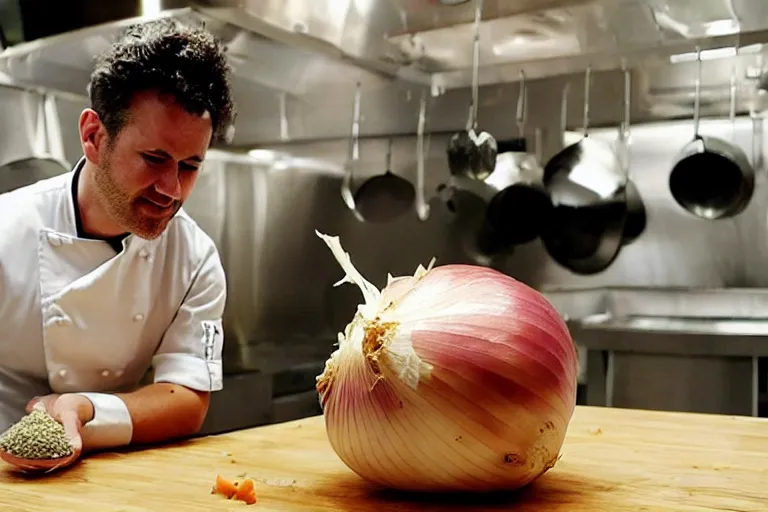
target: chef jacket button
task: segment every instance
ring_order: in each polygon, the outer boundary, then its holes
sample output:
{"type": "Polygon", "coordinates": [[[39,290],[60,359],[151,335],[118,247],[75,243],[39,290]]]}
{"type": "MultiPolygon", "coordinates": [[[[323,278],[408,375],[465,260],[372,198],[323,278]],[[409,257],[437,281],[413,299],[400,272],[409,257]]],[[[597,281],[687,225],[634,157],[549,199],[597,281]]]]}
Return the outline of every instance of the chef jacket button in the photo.
{"type": "Polygon", "coordinates": [[[101,372],[102,377],[108,378],[111,374],[110,370],[106,369],[101,372]]]}
{"type": "Polygon", "coordinates": [[[144,315],[142,313],[138,313],[134,315],[133,320],[137,322],[141,321],[144,319],[144,315]]]}
{"type": "Polygon", "coordinates": [[[142,248],[139,253],[139,256],[144,259],[148,259],[149,257],[149,252],[144,248],[142,248]]]}

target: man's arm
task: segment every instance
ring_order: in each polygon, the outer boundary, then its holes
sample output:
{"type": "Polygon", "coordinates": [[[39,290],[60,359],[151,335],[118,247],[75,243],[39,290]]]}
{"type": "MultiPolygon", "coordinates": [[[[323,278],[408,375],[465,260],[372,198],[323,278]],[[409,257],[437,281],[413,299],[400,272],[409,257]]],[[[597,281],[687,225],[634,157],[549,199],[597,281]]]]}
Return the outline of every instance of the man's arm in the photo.
{"type": "MultiPolygon", "coordinates": [[[[130,418],[130,439],[124,436],[124,442],[107,440],[102,435],[100,440],[86,437],[83,449],[87,452],[97,448],[127,444],[152,444],[191,435],[199,431],[205,419],[208,407],[210,393],[198,391],[174,384],[166,383],[154,383],[129,393],[118,393],[113,396],[121,400],[130,418]]],[[[95,418],[95,403],[110,397],[103,395],[92,398],[94,394],[84,393],[72,393],[59,396],[51,396],[46,406],[51,411],[75,410],[80,420],[80,424],[87,425],[95,418]]],[[[29,413],[36,402],[32,401],[26,408],[29,413]]]]}
{"type": "Polygon", "coordinates": [[[170,383],[156,383],[144,387],[134,392],[118,395],[125,403],[130,413],[133,425],[131,444],[148,444],[161,442],[172,439],[192,435],[199,431],[205,419],[208,409],[210,393],[193,390],[185,387],[170,383]]]}

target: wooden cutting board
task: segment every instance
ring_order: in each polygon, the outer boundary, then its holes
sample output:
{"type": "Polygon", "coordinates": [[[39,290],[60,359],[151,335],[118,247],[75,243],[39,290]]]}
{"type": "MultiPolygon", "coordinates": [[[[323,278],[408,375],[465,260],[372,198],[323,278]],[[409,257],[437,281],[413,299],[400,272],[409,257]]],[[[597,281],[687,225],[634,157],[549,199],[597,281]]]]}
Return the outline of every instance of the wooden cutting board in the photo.
{"type": "Polygon", "coordinates": [[[749,418],[583,407],[577,407],[563,450],[563,456],[557,466],[524,491],[514,495],[491,497],[420,497],[380,491],[364,483],[339,460],[328,443],[321,417],[198,439],[173,446],[91,457],[65,472],[36,478],[22,477],[4,466],[0,471],[0,509],[4,512],[69,511],[128,512],[295,511],[300,512],[345,511],[476,511],[555,512],[722,511],[763,512],[768,510],[768,420],[749,418]],[[259,503],[250,506],[209,493],[218,473],[230,479],[246,473],[255,480],[259,503]]]}

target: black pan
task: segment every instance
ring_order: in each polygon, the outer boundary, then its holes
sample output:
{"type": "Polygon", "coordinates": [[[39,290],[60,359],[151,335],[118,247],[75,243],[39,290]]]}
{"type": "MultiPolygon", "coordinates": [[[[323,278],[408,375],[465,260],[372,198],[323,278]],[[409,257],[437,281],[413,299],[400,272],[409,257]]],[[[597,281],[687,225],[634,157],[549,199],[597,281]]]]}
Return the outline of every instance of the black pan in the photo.
{"type": "Polygon", "coordinates": [[[542,240],[547,251],[556,262],[575,273],[585,275],[591,275],[601,272],[611,265],[618,255],[622,244],[627,215],[626,203],[623,192],[611,200],[587,206],[575,206],[559,205],[554,207],[551,213],[551,221],[548,228],[542,236],[542,240]]]}
{"type": "MultiPolygon", "coordinates": [[[[626,187],[627,177],[614,150],[608,145],[588,137],[588,115],[590,72],[589,67],[586,74],[584,118],[584,137],[578,142],[563,149],[548,162],[544,169],[544,185],[552,202],[549,225],[541,237],[546,250],[556,262],[575,273],[586,275],[596,274],[606,269],[617,257],[621,249],[627,216],[626,187]]],[[[565,133],[565,114],[567,110],[567,87],[563,95],[562,107],[563,117],[561,121],[565,133]]]]}
{"type": "MultiPolygon", "coordinates": [[[[695,83],[694,114],[694,139],[684,147],[669,175],[669,188],[674,199],[683,208],[694,215],[709,220],[715,220],[740,214],[746,207],[753,196],[755,185],[755,171],[745,153],[736,144],[714,137],[699,135],[701,64],[700,51],[697,49],[697,75],[695,83]]],[[[731,77],[731,103],[730,116],[732,123],[735,118],[736,94],[736,79],[735,67],[731,77]]]]}
{"type": "Polygon", "coordinates": [[[415,200],[415,190],[413,185],[407,180],[391,172],[392,144],[392,139],[389,138],[386,159],[386,168],[384,173],[366,180],[354,194],[354,199],[357,210],[367,222],[388,222],[400,217],[410,210],[415,200]]]}

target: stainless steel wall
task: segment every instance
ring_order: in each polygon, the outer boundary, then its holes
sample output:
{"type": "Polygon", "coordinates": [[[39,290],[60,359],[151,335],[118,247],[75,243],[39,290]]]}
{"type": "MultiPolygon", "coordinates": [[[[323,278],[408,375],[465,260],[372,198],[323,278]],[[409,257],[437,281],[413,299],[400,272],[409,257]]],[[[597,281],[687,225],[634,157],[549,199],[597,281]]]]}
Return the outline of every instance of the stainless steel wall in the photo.
{"type": "MultiPolygon", "coordinates": [[[[241,340],[294,340],[321,336],[329,338],[348,321],[360,294],[352,286],[330,287],[342,274],[324,245],[314,236],[314,229],[340,236],[362,272],[380,286],[388,273],[405,275],[436,256],[440,264],[470,260],[453,234],[450,214],[433,198],[431,219],[421,223],[414,213],[388,225],[362,225],[344,208],[340,196],[340,176],[300,168],[288,169],[218,163],[207,170],[218,174],[196,190],[196,198],[208,194],[208,187],[224,187],[224,215],[217,222],[232,288],[227,324],[241,340]]],[[[748,209],[737,218],[713,222],[697,219],[677,206],[667,188],[667,177],[677,152],[693,135],[690,121],[633,127],[632,172],[648,208],[648,228],[639,240],[624,249],[612,267],[597,276],[577,276],[551,261],[538,241],[521,247],[498,268],[540,289],[612,286],[653,287],[764,287],[768,285],[768,239],[766,225],[766,184],[764,169],[760,171],[756,193],[748,209]]],[[[341,164],[346,156],[346,140],[273,147],[299,158],[311,157],[341,164]]],[[[428,163],[428,189],[432,191],[447,174],[444,151],[446,136],[436,136],[431,139],[428,163]]],[[[409,136],[394,140],[393,170],[413,180],[415,168],[415,143],[409,136]]],[[[363,177],[384,171],[385,139],[365,140],[361,147],[363,177]]],[[[735,139],[751,156],[752,152],[752,121],[742,118],[736,124],[735,139]]],[[[701,132],[730,139],[732,125],[726,121],[704,121],[701,132]]],[[[206,204],[196,202],[187,209],[198,218],[206,216],[206,204]]],[[[614,140],[615,130],[595,130],[591,136],[614,140]]]]}
{"type": "MultiPolygon", "coordinates": [[[[388,273],[405,275],[436,256],[439,264],[469,260],[452,231],[451,215],[434,201],[430,220],[421,223],[414,213],[389,225],[364,225],[355,220],[340,199],[340,175],[330,170],[312,170],[300,163],[292,169],[249,164],[246,158],[214,152],[186,209],[212,235],[222,252],[230,283],[230,297],[226,321],[230,351],[249,351],[257,344],[300,347],[319,339],[332,343],[336,333],[350,318],[360,293],[349,285],[332,289],[342,272],[313,230],[339,235],[362,272],[380,286],[388,273]]],[[[538,288],[568,288],[613,285],[653,287],[768,287],[768,238],[766,234],[766,185],[763,171],[751,206],[736,219],[713,222],[700,220],[681,210],[672,200],[665,183],[676,152],[692,137],[692,127],[689,121],[633,126],[632,172],[649,210],[648,229],[639,240],[625,249],[611,268],[595,277],[576,276],[551,261],[537,241],[520,248],[498,268],[538,288]]],[[[34,119],[34,97],[19,91],[0,87],[0,160],[35,152],[26,119],[34,119]]],[[[55,104],[60,123],[64,156],[72,163],[80,156],[76,119],[85,103],[61,98],[55,104]]],[[[269,147],[302,158],[309,157],[342,164],[348,148],[346,140],[308,142],[269,147]]],[[[447,176],[444,148],[448,136],[437,134],[431,138],[427,166],[429,191],[447,176]]],[[[415,168],[415,143],[411,136],[396,138],[393,157],[394,171],[413,179],[415,168]]],[[[363,176],[384,171],[385,139],[364,139],[361,149],[363,176]]],[[[539,120],[545,131],[545,157],[556,151],[559,134],[555,125],[539,120]]],[[[741,118],[737,124],[737,141],[751,155],[751,123],[741,118]]],[[[730,138],[730,124],[726,121],[703,121],[702,132],[730,138]]],[[[592,136],[614,139],[616,130],[592,130],[592,136]]],[[[531,104],[531,119],[535,121],[536,104],[531,104]]]]}
{"type": "MultiPolygon", "coordinates": [[[[287,137],[295,142],[349,137],[355,82],[362,82],[360,136],[378,137],[394,134],[413,134],[416,130],[421,87],[344,70],[329,63],[318,62],[302,69],[303,77],[288,76],[304,85],[299,93],[287,95],[282,113],[279,93],[256,87],[244,80],[236,80],[234,87],[240,113],[234,143],[241,146],[282,142],[281,118],[287,129],[287,137]]],[[[632,70],[632,121],[653,122],[692,116],[693,96],[697,65],[689,61],[674,63],[663,61],[632,70]]],[[[758,55],[745,56],[702,61],[701,98],[701,116],[726,116],[729,111],[730,78],[732,73],[736,75],[738,112],[745,112],[757,101],[755,90],[761,67],[756,62],[758,55]]],[[[537,126],[546,129],[545,141],[548,145],[557,144],[557,130],[546,130],[558,125],[561,112],[561,94],[565,85],[569,85],[568,119],[571,126],[582,126],[585,77],[583,73],[567,73],[543,79],[528,80],[528,112],[527,135],[537,126]]],[[[502,83],[479,87],[478,125],[501,138],[518,136],[515,115],[519,89],[519,83],[502,83]]],[[[623,115],[623,75],[621,71],[592,71],[590,93],[590,126],[617,126],[623,115]]],[[[448,132],[465,126],[471,94],[468,88],[450,90],[431,98],[428,119],[429,128],[436,132],[448,132]]]]}
{"type": "Polygon", "coordinates": [[[64,155],[58,140],[52,140],[58,133],[58,121],[56,114],[55,102],[34,91],[8,87],[0,86],[0,165],[30,157],[54,156],[60,158],[64,155]]]}

